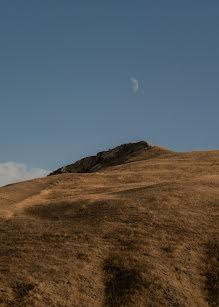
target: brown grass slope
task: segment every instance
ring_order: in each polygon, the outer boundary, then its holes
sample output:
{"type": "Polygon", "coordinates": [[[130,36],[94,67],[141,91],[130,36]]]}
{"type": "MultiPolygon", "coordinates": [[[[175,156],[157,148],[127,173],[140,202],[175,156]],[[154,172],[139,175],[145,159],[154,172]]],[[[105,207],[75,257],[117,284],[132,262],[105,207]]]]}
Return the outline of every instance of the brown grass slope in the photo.
{"type": "Polygon", "coordinates": [[[219,305],[218,255],[219,249],[218,240],[219,170],[219,151],[180,153],[172,152],[159,147],[154,147],[129,159],[123,164],[107,168],[95,173],[83,174],[62,174],[20,183],[0,188],[0,306],[156,306],[215,306],[219,305]]]}

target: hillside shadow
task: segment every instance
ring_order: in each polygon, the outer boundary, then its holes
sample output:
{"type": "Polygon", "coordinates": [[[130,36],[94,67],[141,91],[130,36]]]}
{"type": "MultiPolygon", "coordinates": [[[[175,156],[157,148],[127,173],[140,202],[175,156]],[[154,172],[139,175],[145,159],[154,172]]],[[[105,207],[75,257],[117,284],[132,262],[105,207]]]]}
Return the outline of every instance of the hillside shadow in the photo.
{"type": "Polygon", "coordinates": [[[215,241],[209,241],[206,247],[206,265],[205,278],[206,276],[205,285],[205,289],[207,293],[207,300],[210,306],[219,306],[219,246],[217,242],[215,241]]]}
{"type": "Polygon", "coordinates": [[[104,306],[129,306],[134,303],[133,298],[137,292],[141,292],[144,289],[150,286],[142,279],[141,274],[141,270],[135,266],[131,267],[125,264],[124,259],[117,256],[110,256],[105,260],[103,268],[104,272],[105,280],[105,295],[104,306]]]}
{"type": "Polygon", "coordinates": [[[46,204],[33,206],[25,209],[25,213],[41,219],[44,219],[54,221],[62,221],[78,223],[87,223],[87,225],[94,224],[92,225],[97,226],[104,221],[114,221],[119,220],[121,215],[123,206],[123,202],[115,200],[92,201],[86,200],[81,200],[83,201],[67,202],[52,203],[46,204]]]}

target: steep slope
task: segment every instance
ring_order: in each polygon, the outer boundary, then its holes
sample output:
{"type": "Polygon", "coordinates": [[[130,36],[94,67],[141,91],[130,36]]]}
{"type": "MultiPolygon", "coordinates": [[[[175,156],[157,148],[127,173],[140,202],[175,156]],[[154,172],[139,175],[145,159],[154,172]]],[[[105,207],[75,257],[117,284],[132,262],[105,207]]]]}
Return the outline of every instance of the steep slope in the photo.
{"type": "Polygon", "coordinates": [[[126,159],[125,163],[101,169],[97,172],[87,173],[61,174],[11,185],[0,189],[0,306],[7,306],[218,306],[218,258],[219,248],[218,242],[219,232],[217,223],[219,200],[219,151],[180,153],[172,152],[160,147],[152,147],[126,159]]]}

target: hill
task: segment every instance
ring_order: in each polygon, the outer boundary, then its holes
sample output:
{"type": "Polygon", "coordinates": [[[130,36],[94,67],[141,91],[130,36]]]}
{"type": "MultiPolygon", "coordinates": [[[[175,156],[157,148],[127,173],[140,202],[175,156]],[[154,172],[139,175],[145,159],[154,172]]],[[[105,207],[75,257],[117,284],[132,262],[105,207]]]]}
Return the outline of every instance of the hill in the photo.
{"type": "Polygon", "coordinates": [[[219,269],[218,265],[219,245],[218,213],[219,197],[219,151],[205,151],[182,153],[173,152],[161,147],[151,146],[127,154],[120,160],[87,173],[64,173],[10,185],[0,188],[0,306],[151,306],[217,306],[219,302],[219,269]]]}

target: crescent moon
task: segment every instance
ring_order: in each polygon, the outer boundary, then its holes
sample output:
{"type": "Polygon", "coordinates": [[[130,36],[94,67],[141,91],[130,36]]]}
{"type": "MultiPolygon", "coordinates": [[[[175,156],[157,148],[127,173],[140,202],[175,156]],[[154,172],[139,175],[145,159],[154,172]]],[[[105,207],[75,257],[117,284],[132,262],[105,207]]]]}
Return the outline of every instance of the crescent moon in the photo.
{"type": "Polygon", "coordinates": [[[138,80],[134,78],[130,78],[132,91],[135,93],[137,92],[139,87],[138,80]]]}

